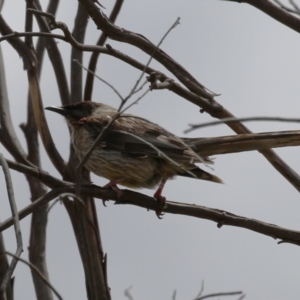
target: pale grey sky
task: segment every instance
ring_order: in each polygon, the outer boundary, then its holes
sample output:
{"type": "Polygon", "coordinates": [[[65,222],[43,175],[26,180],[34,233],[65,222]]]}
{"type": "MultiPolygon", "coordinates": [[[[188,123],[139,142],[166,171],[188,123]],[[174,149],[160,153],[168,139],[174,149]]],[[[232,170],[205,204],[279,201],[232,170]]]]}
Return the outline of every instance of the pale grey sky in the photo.
{"type": "MultiPolygon", "coordinates": [[[[299,299],[300,289],[300,247],[288,244],[278,245],[273,239],[244,229],[224,226],[220,229],[210,221],[169,214],[159,221],[153,212],[130,206],[115,206],[111,201],[105,209],[99,199],[97,207],[104,250],[108,255],[108,275],[113,299],[124,299],[124,290],[132,285],[131,292],[135,300],[171,299],[173,291],[177,290],[177,299],[193,299],[197,294],[204,279],[204,293],[243,290],[248,300],[283,299],[299,299]]],[[[274,116],[299,117],[300,73],[299,51],[300,43],[298,34],[249,5],[210,0],[188,1],[142,1],[133,0],[125,2],[117,21],[117,25],[144,35],[154,43],[158,42],[178,16],[181,23],[168,35],[161,48],[183,65],[203,84],[213,91],[222,94],[216,99],[238,117],[247,116],[274,116]]],[[[257,152],[216,157],[214,171],[227,184],[221,185],[184,178],[178,178],[165,184],[164,196],[173,201],[192,203],[225,210],[235,214],[268,222],[296,230],[300,227],[299,217],[300,205],[299,193],[257,152]]],[[[69,218],[63,206],[57,204],[50,212],[48,229],[47,260],[51,281],[65,299],[86,299],[83,272],[69,218]]],[[[129,113],[137,114],[161,125],[176,134],[182,135],[188,123],[197,123],[212,120],[208,115],[199,114],[198,108],[168,91],[153,91],[137,105],[131,109],[129,113]]],[[[1,43],[4,55],[12,114],[17,132],[24,146],[24,139],[18,125],[26,119],[26,104],[27,98],[26,73],[21,71],[22,61],[7,43],[1,43]]],[[[99,61],[97,73],[126,95],[135,83],[139,73],[123,63],[112,58],[103,56],[99,61]]],[[[47,111],[46,115],[57,146],[64,158],[68,158],[69,144],[66,123],[60,116],[47,111]]],[[[52,69],[46,56],[41,82],[44,106],[60,104],[52,69]]],[[[29,268],[19,263],[15,272],[16,277],[15,288],[16,299],[35,299],[29,268]]],[[[24,31],[24,2],[10,0],[5,2],[2,14],[15,31],[24,31]]],[[[22,208],[30,203],[28,187],[23,175],[13,172],[14,185],[18,208],[22,208]]],[[[78,2],[61,0],[57,20],[65,22],[71,30],[78,2]]],[[[96,82],[93,100],[116,106],[120,101],[111,90],[100,82],[96,82]]],[[[299,125],[295,124],[257,122],[246,124],[253,132],[299,129],[299,125]]],[[[194,132],[188,136],[215,136],[234,134],[227,126],[214,126],[194,132]]],[[[298,148],[276,150],[296,171],[300,172],[298,148]]],[[[131,46],[108,40],[109,44],[143,62],[147,61],[147,56],[131,46]]],[[[10,215],[3,177],[0,171],[1,221],[10,215]]],[[[86,43],[94,44],[100,34],[90,19],[86,43]]],[[[13,232],[11,228],[3,233],[8,251],[14,252],[15,244],[13,232]]],[[[24,244],[28,244],[30,217],[21,222],[24,244]]],[[[63,50],[68,71],[70,46],[58,40],[59,47],[63,50]]],[[[43,151],[43,169],[57,175],[43,151]]],[[[111,11],[112,1],[102,0],[107,15],[111,11]]],[[[92,177],[96,184],[103,185],[108,181],[98,177],[92,177]]],[[[153,62],[153,67],[168,73],[159,63],[153,62]]],[[[152,196],[152,190],[140,191],[152,196]]],[[[26,246],[22,258],[28,258],[26,246]]],[[[85,66],[90,55],[85,54],[85,66]]]]}

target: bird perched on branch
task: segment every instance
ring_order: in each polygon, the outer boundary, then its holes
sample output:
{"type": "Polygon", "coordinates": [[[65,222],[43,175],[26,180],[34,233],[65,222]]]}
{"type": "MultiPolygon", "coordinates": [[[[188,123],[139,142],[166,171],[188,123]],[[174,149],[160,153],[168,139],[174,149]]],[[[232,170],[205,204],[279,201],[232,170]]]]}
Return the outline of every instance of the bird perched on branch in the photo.
{"type": "Polygon", "coordinates": [[[151,188],[158,187],[154,195],[163,207],[165,199],[161,194],[166,181],[178,175],[215,182],[222,183],[221,179],[199,168],[195,163],[210,162],[209,158],[202,158],[193,151],[193,145],[198,139],[184,139],[184,142],[178,137],[158,125],[139,117],[127,114],[120,114],[114,121],[113,119],[118,112],[115,108],[104,104],[88,101],[60,107],[47,107],[46,109],[60,114],[65,117],[72,133],[72,143],[80,159],[83,159],[101,132],[102,136],[85,164],[86,168],[97,175],[104,177],[111,181],[106,185],[116,191],[119,196],[121,192],[116,184],[132,188],[151,188]]]}

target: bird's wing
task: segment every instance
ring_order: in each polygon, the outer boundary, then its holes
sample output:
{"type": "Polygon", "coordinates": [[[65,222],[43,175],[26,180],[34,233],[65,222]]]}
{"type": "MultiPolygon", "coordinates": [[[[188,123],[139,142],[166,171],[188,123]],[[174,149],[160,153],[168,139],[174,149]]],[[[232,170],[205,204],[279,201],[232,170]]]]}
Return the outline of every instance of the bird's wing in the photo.
{"type": "MultiPolygon", "coordinates": [[[[161,152],[177,162],[184,163],[190,163],[199,162],[199,157],[191,150],[177,137],[158,125],[141,118],[126,115],[116,119],[111,126],[106,132],[102,141],[106,150],[116,150],[129,155],[140,156],[148,156],[162,158],[161,152]]],[[[100,133],[108,124],[111,119],[109,116],[95,118],[91,117],[87,118],[84,125],[87,130],[96,138],[100,133]]]]}

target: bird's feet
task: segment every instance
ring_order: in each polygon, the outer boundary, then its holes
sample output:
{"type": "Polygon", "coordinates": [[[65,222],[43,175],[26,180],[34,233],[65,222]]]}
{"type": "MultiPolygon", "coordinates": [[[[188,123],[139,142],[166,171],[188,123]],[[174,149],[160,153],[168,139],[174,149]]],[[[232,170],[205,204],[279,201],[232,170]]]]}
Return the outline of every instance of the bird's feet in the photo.
{"type": "MultiPolygon", "coordinates": [[[[119,199],[121,198],[123,194],[122,190],[119,189],[117,185],[118,183],[122,181],[123,180],[116,179],[118,180],[112,180],[104,186],[102,187],[105,188],[109,188],[116,192],[118,200],[119,199]]],[[[107,199],[102,199],[103,205],[106,206],[105,202],[109,200],[107,199]]]]}
{"type": "Polygon", "coordinates": [[[162,209],[163,209],[165,205],[166,199],[165,197],[161,195],[161,191],[159,189],[155,192],[154,197],[157,201],[158,207],[155,212],[156,212],[157,217],[160,219],[162,219],[164,214],[162,211],[162,209]]]}

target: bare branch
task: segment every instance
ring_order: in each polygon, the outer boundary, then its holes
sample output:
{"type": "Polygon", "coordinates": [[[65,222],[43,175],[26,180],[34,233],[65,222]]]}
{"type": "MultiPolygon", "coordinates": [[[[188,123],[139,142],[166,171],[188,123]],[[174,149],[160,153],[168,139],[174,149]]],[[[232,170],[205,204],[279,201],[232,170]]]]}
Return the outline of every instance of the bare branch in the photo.
{"type": "MultiPolygon", "coordinates": [[[[38,25],[40,29],[45,35],[45,37],[49,37],[46,39],[42,39],[42,41],[46,47],[49,58],[53,68],[58,89],[60,95],[61,103],[65,105],[70,103],[70,93],[67,79],[62,57],[56,42],[53,38],[59,38],[55,35],[51,36],[49,26],[46,22],[38,13],[34,13],[37,20],[38,25]]],[[[49,3],[49,11],[46,16],[54,16],[50,13],[55,13],[57,7],[51,7],[56,5],[49,3]]],[[[37,46],[37,57],[41,59],[41,54],[39,50],[40,40],[37,46]]],[[[33,9],[27,9],[27,13],[40,12],[40,7],[39,10],[33,9]]],[[[39,61],[39,70],[38,74],[39,76],[42,61],[39,61]]],[[[44,36],[43,34],[39,36],[44,36]]]]}
{"type": "Polygon", "coordinates": [[[292,0],[289,1],[292,6],[294,7],[295,11],[300,12],[300,7],[292,0]]]}
{"type": "MultiPolygon", "coordinates": [[[[43,196],[36,200],[26,207],[18,212],[18,216],[21,221],[24,218],[29,215],[38,208],[46,204],[60,195],[66,191],[66,188],[58,188],[52,190],[43,196]]],[[[13,218],[10,218],[6,220],[0,223],[0,232],[8,228],[13,225],[13,218]]]]}
{"type": "MultiPolygon", "coordinates": [[[[9,267],[8,256],[7,258],[6,251],[3,236],[2,231],[0,234],[0,282],[1,284],[3,280],[9,267]]],[[[7,286],[6,291],[3,293],[0,292],[0,299],[3,300],[14,300],[13,295],[13,291],[14,277],[12,277],[8,285],[7,286]]]]}
{"type": "Polygon", "coordinates": [[[274,4],[272,1],[268,0],[261,1],[259,0],[229,0],[227,1],[242,3],[247,3],[262,11],[274,19],[299,33],[300,33],[300,19],[296,16],[294,16],[290,13],[274,4]]]}
{"type": "MultiPolygon", "coordinates": [[[[78,60],[82,65],[83,52],[75,48],[71,48],[71,68],[70,72],[71,78],[70,88],[71,92],[71,103],[74,103],[82,101],[82,68],[77,64],[73,62],[78,60]]],[[[74,26],[72,34],[73,38],[80,43],[84,43],[85,34],[88,22],[88,18],[89,16],[84,8],[80,2],[78,2],[77,12],[74,21],[74,26]]]]}
{"type": "Polygon", "coordinates": [[[16,31],[11,33],[3,35],[4,36],[0,37],[0,42],[2,42],[8,40],[13,39],[17,37],[24,37],[28,36],[35,37],[40,37],[55,38],[63,41],[68,42],[65,36],[60,35],[56,34],[41,32],[18,32],[16,31]]]}
{"type": "Polygon", "coordinates": [[[6,80],[2,50],[0,46],[0,114],[1,130],[3,135],[4,135],[8,142],[13,148],[17,155],[25,159],[26,155],[25,151],[23,149],[15,132],[12,121],[10,112],[9,103],[6,80]]]}
{"type": "Polygon", "coordinates": [[[44,110],[42,102],[42,97],[38,81],[37,74],[33,71],[28,71],[28,78],[30,93],[36,124],[48,156],[53,164],[63,177],[67,171],[65,162],[57,150],[53,140],[45,117],[44,110]]]}
{"type": "MultiPolygon", "coordinates": [[[[168,200],[162,210],[166,213],[176,214],[194,217],[209,220],[216,222],[219,228],[225,225],[239,227],[243,228],[280,240],[279,244],[283,242],[300,246],[300,231],[290,229],[241,216],[236,215],[226,211],[217,209],[210,208],[193,204],[174,202],[168,200]]],[[[119,205],[132,205],[145,208],[145,209],[155,211],[157,210],[157,201],[153,198],[134,191],[126,190],[122,190],[122,194],[118,196],[116,192],[108,188],[102,188],[96,185],[80,186],[81,196],[91,196],[97,198],[106,200],[110,199],[114,201],[119,205]]],[[[75,193],[75,187],[67,185],[67,186],[54,189],[42,198],[34,202],[19,212],[20,220],[29,214],[40,205],[43,205],[63,193],[75,193]]],[[[0,231],[9,228],[13,223],[11,218],[2,223],[0,226],[0,231]]]]}
{"type": "MultiPolygon", "coordinates": [[[[83,5],[99,29],[108,34],[110,38],[121,42],[125,42],[139,48],[149,55],[151,56],[163,65],[178,78],[178,80],[187,86],[190,90],[204,98],[207,99],[208,105],[213,98],[216,94],[212,93],[201,84],[193,77],[179,64],[169,56],[165,52],[160,49],[156,50],[156,46],[143,36],[139,34],[131,32],[123,28],[121,28],[110,22],[108,18],[104,14],[101,10],[98,9],[92,0],[79,0],[83,5]]],[[[211,104],[212,111],[216,106],[212,105],[211,104]]]]}
{"type": "Polygon", "coordinates": [[[117,95],[120,99],[122,103],[124,100],[124,98],[122,96],[115,87],[105,80],[101,78],[101,77],[97,75],[92,71],[83,66],[82,63],[77,60],[74,60],[74,62],[75,62],[82,68],[89,73],[93,75],[93,79],[95,77],[102,82],[112,89],[117,95]]]}
{"type": "MultiPolygon", "coordinates": [[[[29,259],[31,263],[37,267],[44,277],[49,278],[46,257],[46,233],[48,221],[48,212],[47,208],[48,204],[40,207],[32,213],[31,223],[29,245],[29,259]]],[[[30,93],[28,93],[27,106],[27,122],[20,125],[21,128],[25,136],[28,152],[28,160],[40,169],[41,163],[39,149],[39,145],[38,132],[35,120],[30,93]]],[[[38,299],[49,300],[53,300],[53,295],[51,289],[37,276],[35,272],[31,272],[36,295],[38,299]]],[[[30,176],[26,176],[28,183],[32,200],[37,199],[45,195],[46,191],[45,185],[38,179],[30,176]]],[[[43,39],[38,40],[36,53],[39,63],[36,72],[38,78],[40,77],[43,59],[43,56],[47,42],[43,39]]],[[[31,21],[26,25],[27,31],[32,31],[32,14],[27,12],[26,19],[31,21]]],[[[33,49],[32,41],[31,39],[26,43],[33,49]]],[[[32,1],[27,1],[27,5],[33,6],[32,1]]]]}
{"type": "MultiPolygon", "coordinates": [[[[87,74],[83,99],[86,100],[91,100],[92,98],[93,87],[94,81],[94,76],[98,59],[100,54],[100,52],[94,52],[91,56],[89,63],[88,70],[91,71],[87,74]]],[[[114,7],[109,18],[112,23],[116,23],[115,22],[119,14],[124,1],[122,0],[116,0],[114,7]]],[[[107,35],[103,33],[102,33],[97,43],[98,46],[103,46],[107,39],[107,35]]]]}
{"type": "Polygon", "coordinates": [[[293,118],[275,117],[263,116],[261,117],[252,117],[232,118],[220,119],[220,120],[203,123],[197,124],[187,124],[191,127],[190,128],[185,130],[184,133],[189,133],[197,129],[216,125],[232,123],[236,122],[265,121],[271,121],[293,123],[300,123],[300,119],[298,118],[293,118]]]}
{"type": "Polygon", "coordinates": [[[216,293],[205,295],[194,300],[201,300],[215,297],[224,296],[240,295],[244,293],[242,291],[238,291],[236,292],[226,292],[216,293]]]}
{"type": "Polygon", "coordinates": [[[0,129],[0,142],[13,157],[16,161],[28,166],[34,167],[36,167],[32,164],[24,157],[22,155],[19,151],[15,146],[15,145],[10,142],[10,141],[6,136],[1,128],[0,129]]]}
{"type": "MultiPolygon", "coordinates": [[[[55,28],[59,28],[63,30],[65,34],[65,36],[55,34],[40,32],[34,32],[36,33],[28,32],[14,32],[10,34],[0,37],[0,41],[8,40],[16,37],[31,36],[46,37],[59,39],[66,42],[71,44],[75,48],[81,51],[92,52],[97,52],[105,54],[110,55],[121,60],[134,67],[148,74],[153,74],[151,73],[159,74],[163,78],[167,78],[167,76],[160,72],[152,68],[148,67],[129,56],[115,49],[108,44],[104,47],[97,46],[93,45],[84,45],[77,42],[72,36],[67,27],[64,23],[58,22],[55,28]]],[[[45,13],[40,12],[36,10],[30,9],[30,11],[36,14],[40,14],[44,15],[45,13]]],[[[194,98],[201,98],[194,94],[194,98]]],[[[52,19],[55,17],[51,15],[52,19]]],[[[56,73],[56,76],[60,75],[56,73]]],[[[66,105],[67,103],[62,102],[66,105]]]]}
{"type": "Polygon", "coordinates": [[[202,280],[201,285],[200,291],[199,292],[195,299],[199,298],[202,294],[204,290],[204,280],[202,280]]]}
{"type": "Polygon", "coordinates": [[[290,7],[283,5],[280,1],[276,0],[273,0],[276,4],[280,6],[280,8],[281,8],[287,11],[288,12],[300,15],[300,14],[299,10],[295,9],[291,9],[290,7]]]}
{"type": "Polygon", "coordinates": [[[36,168],[30,167],[26,165],[12,161],[7,159],[8,160],[6,160],[10,168],[17,171],[34,177],[38,179],[44,184],[51,188],[63,186],[68,185],[72,185],[72,183],[65,181],[60,180],[50,175],[46,172],[40,169],[36,168]]]}
{"type": "Polygon", "coordinates": [[[150,64],[156,53],[159,49],[160,46],[168,35],[179,23],[180,18],[177,18],[176,20],[167,31],[163,36],[159,42],[156,46],[149,58],[144,69],[140,75],[134,86],[131,91],[121,104],[119,110],[121,110],[123,106],[131,96],[135,93],[138,88],[138,86],[140,83],[145,73],[145,71],[150,64]]]}
{"type": "MultiPolygon", "coordinates": [[[[45,118],[37,76],[36,71],[37,62],[33,51],[22,41],[19,39],[15,38],[9,40],[14,48],[15,48],[22,57],[24,62],[24,67],[28,72],[28,77],[30,93],[36,122],[39,131],[44,145],[49,157],[61,174],[65,174],[66,170],[64,161],[58,152],[55,146],[53,141],[45,118]]],[[[13,32],[5,22],[1,14],[0,17],[0,32],[3,34],[9,34],[13,32]]]]}
{"type": "Polygon", "coordinates": [[[124,296],[128,298],[130,300],[134,300],[130,292],[130,291],[132,288],[132,286],[129,286],[126,290],[125,288],[124,295],[124,296]]]}
{"type": "Polygon", "coordinates": [[[19,219],[18,212],[14,196],[14,194],[11,176],[10,175],[10,171],[6,161],[1,153],[0,154],[0,163],[2,167],[5,178],[7,191],[10,205],[12,213],[12,215],[16,238],[17,249],[15,254],[16,258],[13,258],[9,267],[1,283],[0,290],[0,294],[3,294],[2,295],[6,292],[7,286],[10,280],[18,261],[17,257],[18,259],[23,251],[23,244],[21,230],[19,222],[19,219]]]}
{"type": "Polygon", "coordinates": [[[176,300],[176,291],[175,289],[172,295],[172,300],[176,300]]]}
{"type": "MultiPolygon", "coordinates": [[[[29,70],[35,67],[36,67],[36,58],[34,54],[21,39],[17,38],[9,38],[8,41],[12,47],[16,50],[18,54],[22,57],[24,69],[29,70]]],[[[9,35],[13,33],[13,31],[8,25],[5,21],[1,13],[0,15],[0,33],[3,35],[9,35]]]]}
{"type": "Polygon", "coordinates": [[[53,292],[57,297],[59,299],[63,300],[62,296],[59,293],[55,288],[49,281],[39,270],[36,266],[29,262],[9,252],[7,252],[5,253],[11,256],[15,259],[22,262],[28,266],[29,266],[31,270],[35,272],[42,280],[53,292]]]}
{"type": "Polygon", "coordinates": [[[197,153],[203,157],[208,156],[241,152],[248,151],[252,151],[256,150],[260,151],[271,148],[287,147],[296,146],[300,146],[300,131],[280,131],[278,132],[255,133],[249,134],[243,134],[232,136],[225,136],[210,138],[196,138],[192,139],[188,138],[182,138],[183,141],[191,147],[193,151],[197,153]]]}

